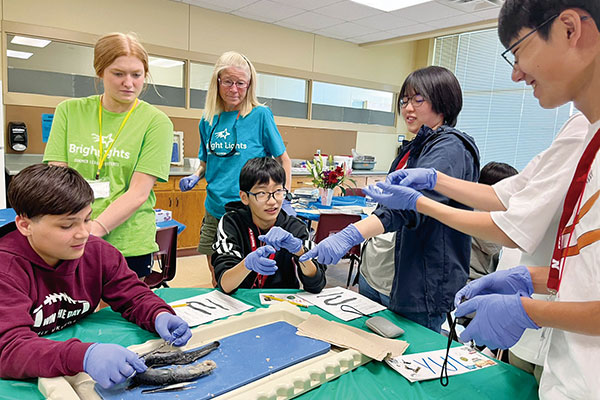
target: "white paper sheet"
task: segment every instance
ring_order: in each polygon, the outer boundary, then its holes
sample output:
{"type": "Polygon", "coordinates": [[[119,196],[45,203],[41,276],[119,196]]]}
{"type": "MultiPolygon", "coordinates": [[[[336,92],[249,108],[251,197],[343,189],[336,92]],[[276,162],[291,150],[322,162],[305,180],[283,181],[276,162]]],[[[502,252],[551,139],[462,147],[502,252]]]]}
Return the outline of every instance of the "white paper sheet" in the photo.
{"type": "Polygon", "coordinates": [[[355,292],[339,287],[325,289],[316,294],[305,292],[300,292],[297,295],[318,307],[345,321],[349,321],[361,317],[360,313],[368,315],[386,309],[386,307],[363,296],[355,292]],[[343,310],[353,310],[354,312],[343,310]]]}
{"type": "MultiPolygon", "coordinates": [[[[439,379],[446,352],[446,349],[434,351],[404,355],[398,357],[386,359],[387,364],[411,382],[435,379],[439,379]]],[[[447,366],[448,376],[463,374],[491,366],[496,365],[496,362],[467,346],[463,346],[450,349],[447,366]]]]}
{"type": "Polygon", "coordinates": [[[192,327],[242,312],[253,307],[221,292],[215,290],[208,293],[169,303],[174,309],[177,315],[183,319],[192,327]],[[176,307],[179,305],[186,305],[184,306],[176,307]]]}

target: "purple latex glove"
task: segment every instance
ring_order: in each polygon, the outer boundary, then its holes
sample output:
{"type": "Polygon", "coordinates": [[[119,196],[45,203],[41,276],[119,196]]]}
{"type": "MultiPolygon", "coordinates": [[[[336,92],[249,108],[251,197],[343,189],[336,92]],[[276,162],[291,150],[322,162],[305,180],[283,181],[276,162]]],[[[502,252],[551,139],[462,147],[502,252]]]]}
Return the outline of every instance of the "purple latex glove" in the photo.
{"type": "Polygon", "coordinates": [[[159,314],[155,319],[155,330],[165,341],[175,346],[183,346],[188,342],[192,335],[191,331],[187,323],[180,317],[167,312],[159,314]]]}
{"type": "Polygon", "coordinates": [[[342,257],[354,246],[364,242],[364,237],[352,223],[338,233],[323,240],[316,246],[299,257],[299,261],[303,262],[313,258],[317,258],[318,262],[324,264],[337,264],[342,257]]]}
{"type": "Polygon", "coordinates": [[[519,266],[506,270],[497,271],[472,281],[465,286],[456,293],[454,303],[457,308],[463,298],[472,300],[475,296],[496,293],[501,294],[513,294],[521,292],[530,297],[533,293],[532,279],[528,269],[524,266],[519,266]]]}
{"type": "Polygon", "coordinates": [[[525,329],[540,329],[538,325],[534,323],[525,311],[522,304],[520,293],[511,295],[493,294],[478,296],[459,305],[455,313],[456,318],[475,312],[475,317],[459,337],[463,343],[474,340],[477,345],[484,345],[492,349],[506,349],[512,347],[521,337],[525,329]]]}
{"type": "Polygon", "coordinates": [[[386,179],[386,182],[390,184],[403,186],[418,190],[434,190],[437,180],[437,171],[433,168],[412,168],[410,169],[403,169],[395,171],[389,174],[386,179]]]}
{"type": "Polygon", "coordinates": [[[281,208],[287,215],[292,216],[296,216],[297,214],[295,210],[292,206],[290,201],[286,199],[284,199],[282,203],[282,207],[281,208]]]}
{"type": "Polygon", "coordinates": [[[379,204],[394,210],[411,210],[416,211],[416,203],[418,198],[422,196],[421,193],[408,187],[400,186],[383,182],[379,182],[375,185],[371,185],[362,189],[365,194],[370,197],[379,204]]]}
{"type": "Polygon", "coordinates": [[[194,188],[199,181],[200,177],[194,174],[193,174],[183,178],[179,181],[179,186],[181,191],[184,192],[188,191],[194,188]]]}
{"type": "Polygon", "coordinates": [[[87,350],[84,357],[83,367],[85,372],[89,374],[99,385],[106,389],[123,382],[136,373],[141,373],[146,371],[147,367],[142,359],[135,353],[117,344],[113,344],[93,343],[87,350]]]}
{"type": "Polygon", "coordinates": [[[275,260],[269,259],[268,257],[277,251],[270,245],[265,245],[252,252],[246,256],[244,263],[247,269],[248,269],[262,275],[274,275],[278,268],[276,264],[275,260]]]}
{"type": "Polygon", "coordinates": [[[302,247],[302,243],[301,239],[295,237],[290,233],[280,227],[275,226],[270,229],[266,235],[260,235],[259,240],[271,246],[277,250],[283,248],[287,250],[293,254],[297,253],[302,247]]]}

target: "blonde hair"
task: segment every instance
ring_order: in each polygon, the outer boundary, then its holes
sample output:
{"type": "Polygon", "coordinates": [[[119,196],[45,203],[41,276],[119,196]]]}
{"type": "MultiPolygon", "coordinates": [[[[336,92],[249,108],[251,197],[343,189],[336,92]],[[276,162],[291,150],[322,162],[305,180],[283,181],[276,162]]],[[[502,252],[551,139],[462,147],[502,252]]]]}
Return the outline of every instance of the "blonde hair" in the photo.
{"type": "Polygon", "coordinates": [[[115,61],[118,57],[125,56],[133,56],[139,59],[142,63],[144,67],[144,76],[147,77],[149,69],[148,64],[148,54],[139,41],[135,33],[130,33],[126,34],[115,32],[106,34],[99,38],[94,47],[94,68],[98,77],[102,77],[105,69],[115,61]]]}
{"type": "Polygon", "coordinates": [[[207,94],[204,108],[203,117],[210,125],[214,117],[224,111],[224,102],[219,94],[218,81],[221,72],[226,69],[232,67],[236,67],[242,69],[248,74],[249,78],[248,86],[246,91],[246,95],[240,106],[240,116],[245,117],[251,112],[254,107],[262,105],[257,99],[255,86],[256,78],[256,70],[250,61],[243,55],[234,51],[230,51],[221,55],[217,61],[215,66],[207,94]]]}

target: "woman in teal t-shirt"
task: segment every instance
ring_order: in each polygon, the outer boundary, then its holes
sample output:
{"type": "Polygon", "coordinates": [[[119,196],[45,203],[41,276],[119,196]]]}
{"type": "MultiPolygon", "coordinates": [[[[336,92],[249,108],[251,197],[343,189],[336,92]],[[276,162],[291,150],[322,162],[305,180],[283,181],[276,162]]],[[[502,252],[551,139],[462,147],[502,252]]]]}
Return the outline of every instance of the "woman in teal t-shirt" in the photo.
{"type": "Polygon", "coordinates": [[[154,211],[155,197],[152,188],[156,180],[167,181],[169,173],[173,131],[173,125],[167,116],[155,107],[137,99],[145,85],[145,79],[148,73],[148,55],[135,36],[130,34],[112,33],[99,38],[94,49],[94,68],[104,87],[104,94],[77,99],[66,100],[57,106],[43,162],[74,168],[86,178],[94,190],[92,234],[104,238],[122,252],[131,268],[142,278],[150,273],[153,252],[159,250],[155,240],[156,225],[154,211]]]}
{"type": "MultiPolygon", "coordinates": [[[[200,138],[199,158],[201,163],[196,173],[180,180],[180,189],[184,191],[191,190],[202,177],[206,178],[207,186],[206,211],[201,230],[198,252],[207,255],[209,267],[213,275],[213,284],[216,283],[210,257],[213,253],[212,245],[215,241],[218,222],[225,212],[225,204],[234,201],[239,201],[239,176],[242,166],[251,158],[271,156],[281,163],[286,173],[286,189],[291,188],[291,161],[287,153],[281,136],[276,126],[270,109],[260,104],[256,96],[256,72],[251,62],[242,54],[231,51],[223,54],[216,63],[208,91],[203,116],[199,124],[200,138]]],[[[284,207],[284,211],[293,212],[288,201],[284,207]]]]}

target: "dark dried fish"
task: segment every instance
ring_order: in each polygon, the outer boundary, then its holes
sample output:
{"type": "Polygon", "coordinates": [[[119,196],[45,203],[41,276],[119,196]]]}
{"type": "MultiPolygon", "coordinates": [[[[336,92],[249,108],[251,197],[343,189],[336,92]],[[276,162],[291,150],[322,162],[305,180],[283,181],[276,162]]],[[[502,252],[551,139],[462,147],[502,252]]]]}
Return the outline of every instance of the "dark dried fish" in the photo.
{"type": "Polygon", "coordinates": [[[188,351],[186,352],[176,351],[160,353],[153,353],[143,357],[145,364],[149,367],[157,367],[171,365],[184,365],[189,364],[208,354],[220,346],[220,342],[216,341],[194,350],[188,351]]]}
{"type": "Polygon", "coordinates": [[[209,374],[217,367],[216,363],[211,360],[207,360],[200,363],[172,368],[161,368],[163,369],[148,368],[144,373],[136,374],[133,378],[133,386],[143,385],[160,386],[169,385],[177,383],[192,381],[209,374]]]}

